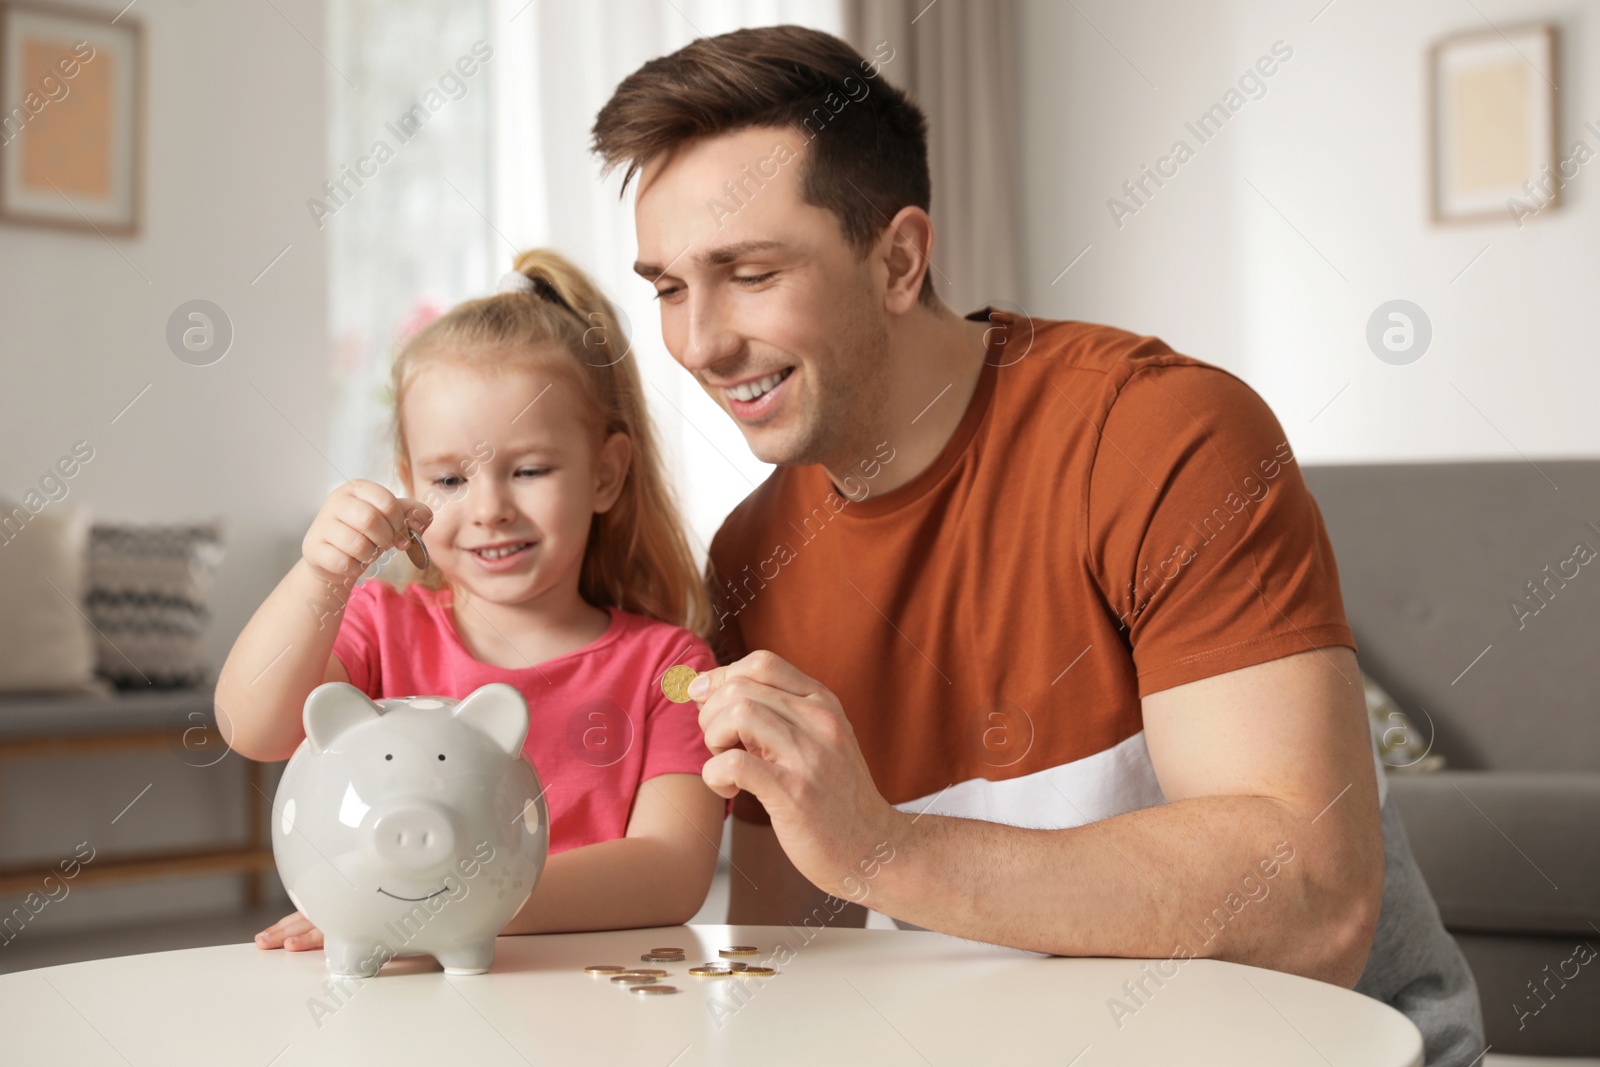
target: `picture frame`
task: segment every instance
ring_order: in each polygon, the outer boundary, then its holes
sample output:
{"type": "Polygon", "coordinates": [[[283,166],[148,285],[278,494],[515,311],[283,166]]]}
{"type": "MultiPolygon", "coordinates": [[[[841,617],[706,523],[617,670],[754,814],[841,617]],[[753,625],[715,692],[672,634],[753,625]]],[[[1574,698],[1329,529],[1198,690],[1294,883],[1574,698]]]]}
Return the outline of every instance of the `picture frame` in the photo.
{"type": "Polygon", "coordinates": [[[1517,221],[1507,205],[1512,198],[1537,205],[1540,212],[1560,205],[1560,183],[1550,181],[1545,168],[1555,167],[1557,138],[1556,96],[1558,52],[1558,31],[1552,23],[1534,23],[1453,35],[1436,42],[1430,50],[1430,214],[1435,223],[1517,221]],[[1534,199],[1525,183],[1542,191],[1534,199]]]}
{"type": "Polygon", "coordinates": [[[102,234],[138,234],[142,211],[141,169],[144,150],[144,52],[142,24],[126,14],[58,6],[0,3],[0,200],[0,222],[96,231],[102,234]]]}

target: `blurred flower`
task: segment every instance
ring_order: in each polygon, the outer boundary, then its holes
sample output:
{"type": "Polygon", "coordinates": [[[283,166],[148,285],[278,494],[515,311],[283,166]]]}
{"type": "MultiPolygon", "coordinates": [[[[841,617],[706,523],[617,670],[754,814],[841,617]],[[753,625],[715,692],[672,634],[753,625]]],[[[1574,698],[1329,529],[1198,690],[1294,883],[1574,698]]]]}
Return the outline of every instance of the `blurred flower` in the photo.
{"type": "Polygon", "coordinates": [[[418,298],[414,303],[412,309],[397,327],[394,340],[396,347],[402,346],[415,334],[425,328],[440,316],[443,310],[426,298],[418,298]]]}

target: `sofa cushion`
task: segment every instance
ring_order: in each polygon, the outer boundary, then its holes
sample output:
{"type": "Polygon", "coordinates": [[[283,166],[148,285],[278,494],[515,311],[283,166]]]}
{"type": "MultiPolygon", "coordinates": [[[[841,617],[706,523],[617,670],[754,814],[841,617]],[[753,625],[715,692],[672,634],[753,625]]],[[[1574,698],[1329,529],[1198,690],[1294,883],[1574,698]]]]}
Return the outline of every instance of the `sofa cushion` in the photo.
{"type": "Polygon", "coordinates": [[[1600,917],[1600,774],[1577,772],[1472,772],[1447,770],[1425,775],[1390,775],[1388,789],[1397,802],[1418,864],[1438,904],[1445,925],[1453,931],[1520,933],[1600,938],[1593,922],[1600,917]]]}
{"type": "Polygon", "coordinates": [[[1304,471],[1334,548],[1346,615],[1357,639],[1361,663],[1426,731],[1438,730],[1432,751],[1444,755],[1453,769],[1600,771],[1600,672],[1593,669],[1594,636],[1600,629],[1600,558],[1581,564],[1590,549],[1600,553],[1600,461],[1541,459],[1536,466],[1522,460],[1308,467],[1304,471]]]}
{"type": "MultiPolygon", "coordinates": [[[[101,687],[94,680],[94,637],[85,613],[86,558],[91,516],[85,508],[56,503],[25,519],[26,526],[8,526],[0,535],[0,691],[94,690],[101,687]]],[[[0,515],[23,509],[4,500],[0,505],[0,515]]]]}
{"type": "MultiPolygon", "coordinates": [[[[1587,938],[1461,934],[1456,939],[1476,978],[1482,1005],[1486,1039],[1496,1052],[1557,1057],[1600,1056],[1600,1028],[1595,1021],[1600,1015],[1600,936],[1591,931],[1587,938]]],[[[1538,1061],[1548,1067],[1577,1067],[1573,1060],[1538,1061]]]]}

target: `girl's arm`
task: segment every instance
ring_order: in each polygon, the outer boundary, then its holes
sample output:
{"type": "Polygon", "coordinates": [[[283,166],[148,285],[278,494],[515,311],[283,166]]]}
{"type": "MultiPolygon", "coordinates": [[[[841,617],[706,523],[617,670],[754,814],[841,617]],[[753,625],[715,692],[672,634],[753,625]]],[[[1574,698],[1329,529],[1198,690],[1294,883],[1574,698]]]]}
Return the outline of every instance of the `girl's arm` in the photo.
{"type": "Polygon", "coordinates": [[[304,538],[301,557],[258,609],[235,642],[218,676],[215,698],[220,730],[231,747],[247,758],[269,762],[290,757],[303,737],[302,708],[312,689],[326,681],[348,681],[348,674],[332,652],[344,606],[358,577],[386,548],[409,541],[406,516],[420,529],[432,521],[432,512],[423,504],[395,496],[377,483],[358,480],[339,485],[327,498],[304,538]]]}
{"type": "Polygon", "coordinates": [[[726,802],[711,791],[697,774],[675,773],[654,776],[640,785],[625,837],[575,848],[549,857],[533,893],[501,933],[509,935],[671,926],[688,922],[704,904],[716,866],[726,802]]]}
{"type": "Polygon", "coordinates": [[[306,697],[323,681],[348,681],[348,674],[332,652],[343,604],[301,559],[292,568],[257,611],[236,640],[218,677],[214,698],[221,730],[230,747],[248,759],[273,762],[290,756],[304,736],[301,714],[306,697]]]}

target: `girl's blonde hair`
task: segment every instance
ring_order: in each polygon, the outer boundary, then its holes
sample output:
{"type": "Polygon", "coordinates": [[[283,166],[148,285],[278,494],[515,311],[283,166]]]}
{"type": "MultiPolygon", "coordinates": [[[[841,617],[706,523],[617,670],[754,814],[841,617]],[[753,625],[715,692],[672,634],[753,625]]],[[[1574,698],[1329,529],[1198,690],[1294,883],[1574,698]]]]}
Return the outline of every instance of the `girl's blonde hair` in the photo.
{"type": "MultiPolygon", "coordinates": [[[[393,365],[391,379],[395,455],[400,474],[409,481],[410,461],[405,442],[403,399],[422,368],[445,359],[493,374],[520,367],[559,371],[581,387],[599,443],[618,431],[631,439],[632,457],[619,498],[609,510],[596,515],[590,529],[579,582],[580,593],[591,605],[614,607],[705,634],[711,615],[706,590],[697,570],[665,474],[637,367],[614,307],[582,271],[553,250],[533,249],[516,256],[515,270],[530,280],[533,290],[505,292],[461,303],[407,339],[393,365]]],[[[436,589],[448,583],[435,563],[417,581],[436,589]]]]}

